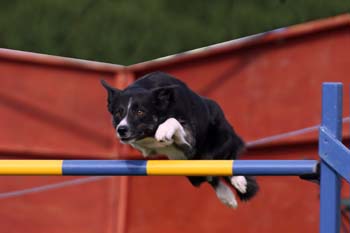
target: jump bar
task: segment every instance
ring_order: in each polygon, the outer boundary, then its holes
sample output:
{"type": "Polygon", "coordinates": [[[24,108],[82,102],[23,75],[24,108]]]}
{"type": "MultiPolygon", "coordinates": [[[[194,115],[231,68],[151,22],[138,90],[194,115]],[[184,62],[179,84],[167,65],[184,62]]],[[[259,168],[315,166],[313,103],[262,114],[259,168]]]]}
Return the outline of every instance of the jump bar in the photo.
{"type": "Polygon", "coordinates": [[[223,176],[242,175],[271,176],[297,176],[307,174],[313,174],[317,172],[317,167],[318,161],[314,160],[0,160],[0,175],[54,175],[73,176],[77,175],[126,176],[223,176]]]}

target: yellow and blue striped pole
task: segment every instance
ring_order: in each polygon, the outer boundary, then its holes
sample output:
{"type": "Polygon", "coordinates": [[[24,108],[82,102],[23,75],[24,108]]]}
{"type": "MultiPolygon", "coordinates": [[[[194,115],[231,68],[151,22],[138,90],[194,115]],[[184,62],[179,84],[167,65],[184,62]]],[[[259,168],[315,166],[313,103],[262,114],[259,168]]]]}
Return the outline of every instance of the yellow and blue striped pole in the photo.
{"type": "Polygon", "coordinates": [[[0,160],[0,175],[61,175],[65,176],[78,175],[124,176],[162,176],[166,175],[173,176],[202,176],[206,175],[215,176],[250,175],[277,175],[282,176],[297,175],[312,174],[317,172],[317,167],[318,161],[314,160],[147,160],[56,160],[0,160]]]}

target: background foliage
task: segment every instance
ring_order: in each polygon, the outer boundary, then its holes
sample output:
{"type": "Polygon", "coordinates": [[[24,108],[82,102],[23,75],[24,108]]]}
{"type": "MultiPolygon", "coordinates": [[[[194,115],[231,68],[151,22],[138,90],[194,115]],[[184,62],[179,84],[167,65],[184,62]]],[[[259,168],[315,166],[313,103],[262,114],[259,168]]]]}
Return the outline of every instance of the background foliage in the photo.
{"type": "Polygon", "coordinates": [[[126,65],[185,51],[241,37],[315,19],[332,16],[350,11],[350,0],[345,0],[220,0],[216,1],[206,0],[194,0],[190,1],[178,0],[140,0],[136,1],[126,0],[34,0],[27,1],[12,0],[2,0],[0,4],[0,47],[71,57],[115,63],[126,65]]]}

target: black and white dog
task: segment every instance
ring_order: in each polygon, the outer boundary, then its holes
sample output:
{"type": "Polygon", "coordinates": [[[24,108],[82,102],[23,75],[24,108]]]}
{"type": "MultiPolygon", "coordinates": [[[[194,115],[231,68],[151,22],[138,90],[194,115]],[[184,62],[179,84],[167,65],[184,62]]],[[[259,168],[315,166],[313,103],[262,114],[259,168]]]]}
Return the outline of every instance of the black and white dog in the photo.
{"type": "MultiPolygon", "coordinates": [[[[119,90],[110,86],[105,81],[101,82],[108,92],[108,109],[112,116],[113,123],[117,136],[122,142],[130,145],[140,151],[146,157],[159,154],[165,155],[172,160],[190,159],[203,160],[229,160],[236,159],[244,147],[244,143],[227,121],[219,105],[212,100],[198,95],[188,88],[186,84],[165,73],[155,72],[144,76],[123,90],[119,90]]],[[[252,177],[238,176],[226,177],[188,177],[193,186],[197,187],[203,182],[209,182],[214,189],[218,198],[226,205],[233,208],[237,207],[237,202],[229,186],[233,186],[241,200],[247,200],[254,196],[258,190],[258,185],[252,177]]]]}

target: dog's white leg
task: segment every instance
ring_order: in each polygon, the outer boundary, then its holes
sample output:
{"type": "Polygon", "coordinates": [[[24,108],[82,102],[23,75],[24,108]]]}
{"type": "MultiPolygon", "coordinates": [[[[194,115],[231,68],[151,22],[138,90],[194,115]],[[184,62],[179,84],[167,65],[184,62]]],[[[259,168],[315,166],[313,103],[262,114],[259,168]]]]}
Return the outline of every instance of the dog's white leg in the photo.
{"type": "Polygon", "coordinates": [[[230,180],[231,180],[232,185],[241,193],[246,193],[247,191],[247,181],[245,177],[243,176],[232,176],[230,180]]]}
{"type": "Polygon", "coordinates": [[[174,118],[168,118],[164,123],[160,124],[155,134],[155,137],[157,141],[162,142],[168,145],[172,144],[174,141],[179,144],[185,144],[189,145],[185,138],[186,134],[185,130],[184,129],[180,123],[174,118]]]}
{"type": "Polygon", "coordinates": [[[234,195],[231,190],[225,183],[220,180],[218,184],[215,188],[215,191],[217,196],[222,203],[231,208],[237,208],[238,205],[234,195]]]}

